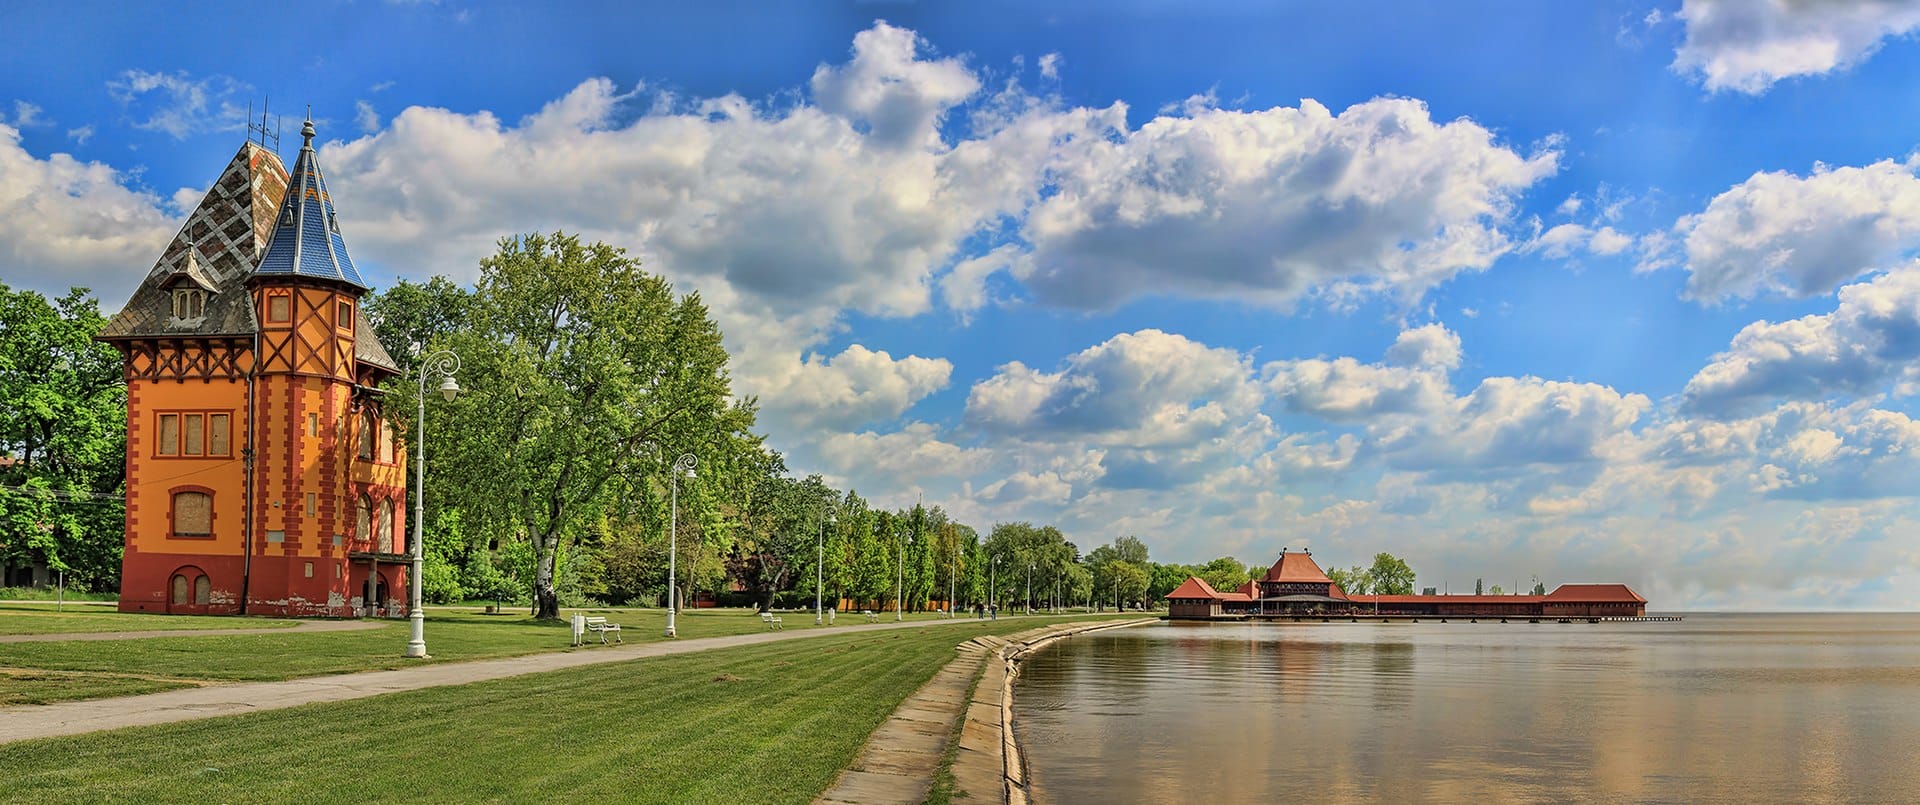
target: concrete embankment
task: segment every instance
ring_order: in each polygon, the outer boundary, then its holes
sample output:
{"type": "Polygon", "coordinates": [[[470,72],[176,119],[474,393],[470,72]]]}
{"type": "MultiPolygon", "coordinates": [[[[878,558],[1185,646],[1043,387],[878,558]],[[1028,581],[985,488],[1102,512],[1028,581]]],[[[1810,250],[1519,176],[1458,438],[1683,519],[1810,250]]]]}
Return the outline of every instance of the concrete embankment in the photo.
{"type": "Polygon", "coordinates": [[[985,636],[973,638],[957,646],[958,656],[905,701],[872,734],[858,756],[833,786],[814,800],[818,803],[922,803],[929,797],[957,725],[960,739],[952,754],[953,795],[980,802],[1027,802],[1024,765],[1012,728],[1011,682],[1021,658],[1052,641],[1083,632],[1155,622],[1149,619],[1063,623],[1023,631],[1007,637],[985,636]]]}

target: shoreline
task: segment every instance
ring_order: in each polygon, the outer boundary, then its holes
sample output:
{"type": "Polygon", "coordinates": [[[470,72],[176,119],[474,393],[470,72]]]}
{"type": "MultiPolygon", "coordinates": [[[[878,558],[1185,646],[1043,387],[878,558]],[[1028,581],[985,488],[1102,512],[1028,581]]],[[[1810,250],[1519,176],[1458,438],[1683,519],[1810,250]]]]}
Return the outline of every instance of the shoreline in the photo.
{"type": "Polygon", "coordinates": [[[1031,800],[1027,762],[1014,727],[1013,679],[1018,675],[1021,660],[1065,638],[1097,631],[1159,623],[1159,618],[1149,617],[1115,621],[1065,624],[1015,634],[991,653],[981,678],[974,700],[978,704],[986,697],[995,711],[997,732],[990,746],[979,746],[978,733],[973,747],[964,732],[961,747],[964,755],[955,764],[954,776],[963,781],[961,764],[970,758],[964,752],[975,749],[983,760],[997,760],[1000,801],[1014,805],[1027,805],[1031,800]]]}

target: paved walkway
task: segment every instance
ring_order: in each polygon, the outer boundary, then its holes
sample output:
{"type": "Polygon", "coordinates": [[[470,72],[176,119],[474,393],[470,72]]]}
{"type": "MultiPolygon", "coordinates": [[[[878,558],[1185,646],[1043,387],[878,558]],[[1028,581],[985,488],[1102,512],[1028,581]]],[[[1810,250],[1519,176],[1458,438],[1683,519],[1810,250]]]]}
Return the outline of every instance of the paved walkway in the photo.
{"type": "Polygon", "coordinates": [[[119,640],[152,638],[326,632],[351,631],[377,628],[391,621],[340,620],[336,621],[301,621],[290,627],[272,627],[225,629],[190,629],[10,635],[0,635],[0,644],[10,643],[119,640]]]}
{"type": "Polygon", "coordinates": [[[234,684],[168,691],[136,696],[0,708],[0,743],[278,709],[319,702],[342,701],[396,692],[469,683],[561,669],[786,640],[906,628],[923,628],[976,621],[958,619],[860,625],[851,627],[769,632],[648,643],[466,662],[423,665],[406,669],[313,677],[277,682],[234,684]]]}

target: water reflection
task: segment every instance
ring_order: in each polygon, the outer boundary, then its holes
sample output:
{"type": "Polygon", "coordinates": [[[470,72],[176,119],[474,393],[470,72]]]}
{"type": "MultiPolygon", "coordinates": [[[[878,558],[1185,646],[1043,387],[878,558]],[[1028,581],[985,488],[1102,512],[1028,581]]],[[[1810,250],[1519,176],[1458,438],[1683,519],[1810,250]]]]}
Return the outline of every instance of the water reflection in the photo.
{"type": "Polygon", "coordinates": [[[1098,633],[1062,642],[1029,660],[1016,685],[1016,719],[1040,802],[1243,802],[1294,799],[1341,801],[1914,801],[1920,780],[1920,615],[1706,615],[1675,624],[1167,624],[1098,633]]]}

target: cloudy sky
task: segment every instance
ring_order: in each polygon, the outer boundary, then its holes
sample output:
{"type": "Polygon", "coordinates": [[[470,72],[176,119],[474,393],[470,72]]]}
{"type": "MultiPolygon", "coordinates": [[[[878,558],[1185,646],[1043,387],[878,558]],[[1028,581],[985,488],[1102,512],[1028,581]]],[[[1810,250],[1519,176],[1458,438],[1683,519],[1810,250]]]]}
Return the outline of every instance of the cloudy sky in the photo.
{"type": "Polygon", "coordinates": [[[373,283],[443,274],[468,281],[500,235],[559,227],[620,245],[715,307],[735,356],[736,390],[762,400],[763,426],[791,464],[897,506],[921,494],[980,527],[1015,518],[1059,524],[1083,548],[1137,533],[1161,561],[1270,560],[1282,546],[1311,547],[1325,565],[1355,565],[1380,550],[1408,557],[1425,586],[1626,580],[1664,609],[1920,608],[1920,80],[1920,2],[1389,3],[1363,14],[1333,3],[1278,10],[1209,3],[706,3],[699,12],[613,8],[562,13],[460,2],[318,2],[140,15],[113,4],[7,4],[0,24],[0,281],[49,292],[84,284],[116,311],[243,138],[248,102],[286,112],[283,155],[297,149],[298,116],[310,103],[348,246],[373,283]]]}

